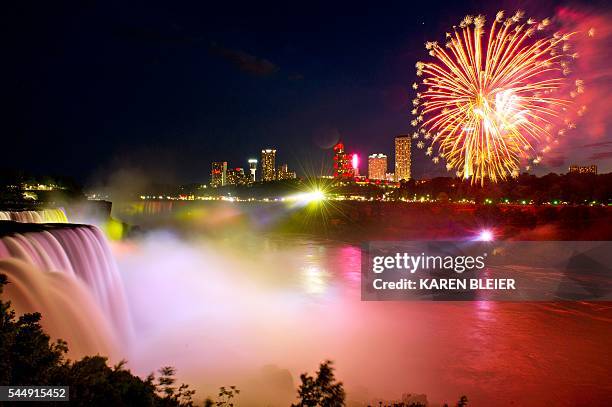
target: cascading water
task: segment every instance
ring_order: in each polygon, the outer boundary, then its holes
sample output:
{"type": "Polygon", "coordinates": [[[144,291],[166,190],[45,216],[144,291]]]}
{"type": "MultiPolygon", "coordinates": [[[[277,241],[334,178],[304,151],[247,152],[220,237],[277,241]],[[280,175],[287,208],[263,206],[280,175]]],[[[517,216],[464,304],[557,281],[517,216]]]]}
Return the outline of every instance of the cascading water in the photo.
{"type": "Polygon", "coordinates": [[[116,357],[117,344],[121,343],[124,351],[131,338],[131,322],[121,280],[104,236],[97,227],[86,225],[27,225],[11,222],[3,222],[2,226],[12,232],[0,238],[0,273],[6,274],[9,282],[4,294],[10,300],[18,314],[29,312],[41,312],[43,327],[55,338],[67,340],[73,357],[99,353],[116,357]]]}
{"type": "Polygon", "coordinates": [[[68,221],[67,217],[63,209],[57,208],[46,209],[35,211],[0,211],[0,220],[10,220],[23,223],[67,223],[68,221]]]}

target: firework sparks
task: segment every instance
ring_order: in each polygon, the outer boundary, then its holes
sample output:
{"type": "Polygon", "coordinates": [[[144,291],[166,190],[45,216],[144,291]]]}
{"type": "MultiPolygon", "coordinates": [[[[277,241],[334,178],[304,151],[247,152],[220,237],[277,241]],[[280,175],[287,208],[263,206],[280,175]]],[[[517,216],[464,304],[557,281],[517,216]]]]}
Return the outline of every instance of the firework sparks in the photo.
{"type": "MultiPolygon", "coordinates": [[[[570,84],[571,62],[577,55],[569,42],[573,34],[560,32],[546,35],[551,20],[524,19],[524,13],[520,11],[507,18],[500,11],[487,29],[484,15],[466,16],[452,33],[447,33],[445,45],[430,40],[424,45],[433,62],[416,62],[417,74],[423,81],[412,86],[420,91],[412,102],[414,118],[411,123],[418,131],[413,133],[432,143],[426,150],[426,155],[433,156],[433,148],[437,148],[439,157],[445,157],[447,170],[455,169],[463,178],[470,178],[473,183],[487,178],[494,182],[518,175],[521,164],[530,161],[536,164],[541,161],[541,151],[535,151],[540,141],[556,141],[551,132],[557,117],[572,104],[572,97],[563,97],[563,90],[570,84]]],[[[583,84],[580,80],[572,90],[575,94],[582,91],[583,84]]],[[[439,161],[435,155],[434,164],[439,161]]]]}

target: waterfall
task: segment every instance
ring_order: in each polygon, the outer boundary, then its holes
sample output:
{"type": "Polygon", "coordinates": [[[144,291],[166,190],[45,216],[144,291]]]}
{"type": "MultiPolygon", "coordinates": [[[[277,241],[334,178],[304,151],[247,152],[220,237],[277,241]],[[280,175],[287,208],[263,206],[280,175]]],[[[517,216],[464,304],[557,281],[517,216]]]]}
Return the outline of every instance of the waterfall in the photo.
{"type": "Polygon", "coordinates": [[[25,223],[68,223],[67,217],[63,209],[57,208],[46,209],[35,211],[0,211],[0,220],[10,220],[25,223]]]}
{"type": "Polygon", "coordinates": [[[11,301],[18,314],[37,311],[42,313],[42,325],[52,337],[66,340],[74,357],[97,353],[113,356],[118,344],[124,349],[131,341],[131,322],[122,282],[105,238],[97,227],[86,225],[35,225],[29,226],[13,223],[15,232],[0,237],[0,273],[6,274],[9,281],[4,294],[11,301]]]}

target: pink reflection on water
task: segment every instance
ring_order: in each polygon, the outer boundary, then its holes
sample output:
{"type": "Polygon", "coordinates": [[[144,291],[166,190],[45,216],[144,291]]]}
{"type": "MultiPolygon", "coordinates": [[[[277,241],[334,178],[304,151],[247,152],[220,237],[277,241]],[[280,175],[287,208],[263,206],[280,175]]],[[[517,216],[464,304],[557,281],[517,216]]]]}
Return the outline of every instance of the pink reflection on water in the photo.
{"type": "Polygon", "coordinates": [[[138,330],[147,340],[132,360],[137,369],[143,372],[165,363],[174,363],[187,380],[205,391],[227,382],[246,383],[253,369],[271,363],[290,371],[295,379],[303,371],[312,371],[323,358],[331,358],[337,362],[338,374],[346,384],[350,395],[362,400],[399,397],[404,392],[427,393],[430,400],[453,402],[462,394],[468,394],[475,405],[487,405],[499,399],[519,405],[570,405],[584,396],[582,389],[589,388],[588,399],[605,400],[609,394],[610,357],[605,350],[610,344],[612,311],[608,308],[594,308],[589,303],[571,306],[577,314],[567,313],[560,304],[496,303],[481,301],[458,303],[405,302],[360,302],[359,281],[360,249],[354,246],[301,238],[257,238],[249,244],[242,241],[184,241],[166,236],[147,239],[138,244],[138,251],[120,255],[119,262],[138,330]]]}

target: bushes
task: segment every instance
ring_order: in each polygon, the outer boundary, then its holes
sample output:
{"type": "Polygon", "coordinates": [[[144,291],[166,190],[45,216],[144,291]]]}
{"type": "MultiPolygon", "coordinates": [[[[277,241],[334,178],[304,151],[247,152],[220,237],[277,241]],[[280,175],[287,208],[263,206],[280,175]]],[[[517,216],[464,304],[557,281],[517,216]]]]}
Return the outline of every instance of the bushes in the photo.
{"type": "MultiPolygon", "coordinates": [[[[57,385],[70,386],[70,397],[71,405],[82,406],[141,406],[186,407],[194,405],[190,398],[195,393],[183,384],[177,388],[173,386],[175,370],[168,366],[159,370],[160,376],[156,383],[153,373],[143,380],[126,369],[124,360],[112,368],[107,365],[107,358],[99,356],[89,357],[73,362],[65,359],[68,347],[65,341],[50,342],[50,337],[44,333],[39,322],[41,317],[39,313],[25,314],[17,318],[11,304],[0,299],[0,385],[57,385]]],[[[7,280],[5,275],[0,274],[0,295],[7,280]]]]}

